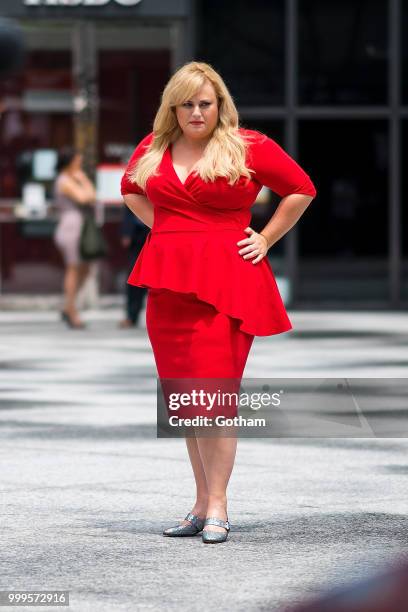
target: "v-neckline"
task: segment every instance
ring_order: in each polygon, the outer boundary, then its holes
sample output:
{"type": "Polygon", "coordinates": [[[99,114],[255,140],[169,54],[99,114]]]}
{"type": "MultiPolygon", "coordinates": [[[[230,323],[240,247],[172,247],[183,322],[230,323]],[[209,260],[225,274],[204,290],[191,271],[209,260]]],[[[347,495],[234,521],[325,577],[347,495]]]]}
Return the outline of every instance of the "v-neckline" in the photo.
{"type": "Polygon", "coordinates": [[[202,158],[202,157],[195,163],[183,182],[177,173],[177,172],[174,166],[172,156],[172,144],[174,143],[169,143],[167,150],[171,167],[173,171],[173,173],[180,184],[183,188],[187,185],[186,184],[190,178],[193,174],[198,163],[202,158]]]}

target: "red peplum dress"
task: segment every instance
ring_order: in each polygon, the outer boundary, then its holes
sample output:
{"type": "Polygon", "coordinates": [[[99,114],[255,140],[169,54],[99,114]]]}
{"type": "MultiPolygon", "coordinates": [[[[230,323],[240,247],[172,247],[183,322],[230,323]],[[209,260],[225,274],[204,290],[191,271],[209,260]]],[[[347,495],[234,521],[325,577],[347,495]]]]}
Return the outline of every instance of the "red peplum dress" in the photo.
{"type": "MultiPolygon", "coordinates": [[[[254,337],[271,335],[289,331],[292,327],[283,303],[269,262],[266,257],[256,264],[238,254],[237,242],[249,236],[243,230],[250,225],[252,206],[263,184],[280,196],[296,193],[316,196],[316,190],[309,176],[274,140],[256,131],[239,128],[240,133],[251,138],[246,161],[247,167],[255,170],[250,181],[242,176],[235,185],[228,185],[228,179],[221,177],[206,184],[193,170],[182,184],[173,166],[170,145],[164,153],[159,168],[160,175],[148,178],[145,192],[126,175],[153,140],[153,133],[148,134],[135,149],[121,183],[121,194],[144,194],[154,206],[154,223],[127,282],[133,285],[147,287],[146,325],[160,379],[226,379],[240,382],[254,337]]],[[[219,411],[226,416],[237,416],[237,404],[219,411]]],[[[177,411],[179,417],[192,416],[191,408],[177,411]]],[[[201,411],[196,407],[194,414],[208,415],[208,409],[201,411]]]]}

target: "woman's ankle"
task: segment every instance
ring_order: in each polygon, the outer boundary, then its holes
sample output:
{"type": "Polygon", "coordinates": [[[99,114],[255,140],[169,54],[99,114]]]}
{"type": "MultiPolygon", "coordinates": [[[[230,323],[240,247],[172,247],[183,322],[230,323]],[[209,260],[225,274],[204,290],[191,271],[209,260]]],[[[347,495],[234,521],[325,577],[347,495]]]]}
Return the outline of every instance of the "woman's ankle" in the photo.
{"type": "Polygon", "coordinates": [[[217,511],[223,511],[227,512],[227,494],[215,495],[209,495],[208,500],[207,508],[210,512],[217,511]]]}
{"type": "Polygon", "coordinates": [[[66,313],[72,316],[78,315],[78,312],[75,306],[72,306],[64,305],[63,310],[66,313]]]}
{"type": "Polygon", "coordinates": [[[226,493],[223,493],[219,494],[209,494],[207,499],[208,503],[212,503],[217,504],[221,503],[222,504],[226,504],[227,500],[227,495],[226,493]]]}
{"type": "Polygon", "coordinates": [[[208,504],[208,498],[206,497],[201,497],[196,499],[196,501],[193,507],[193,513],[198,515],[200,517],[205,517],[206,515],[207,508],[208,504]]]}

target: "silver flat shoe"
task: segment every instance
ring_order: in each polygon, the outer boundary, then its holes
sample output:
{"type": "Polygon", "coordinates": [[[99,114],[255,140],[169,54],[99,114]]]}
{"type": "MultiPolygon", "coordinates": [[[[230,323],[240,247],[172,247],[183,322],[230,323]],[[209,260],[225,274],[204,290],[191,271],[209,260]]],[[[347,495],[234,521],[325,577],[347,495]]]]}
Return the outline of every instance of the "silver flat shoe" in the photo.
{"type": "Polygon", "coordinates": [[[230,530],[230,524],[228,520],[224,521],[215,517],[208,517],[204,523],[204,527],[207,525],[214,525],[222,527],[226,530],[225,533],[216,531],[202,531],[202,541],[205,543],[218,543],[226,541],[230,530]]]}
{"type": "Polygon", "coordinates": [[[198,534],[203,529],[204,523],[204,519],[201,519],[196,515],[188,513],[184,519],[190,521],[190,524],[184,525],[180,525],[166,529],[162,532],[164,536],[178,537],[189,536],[194,536],[198,534]]]}

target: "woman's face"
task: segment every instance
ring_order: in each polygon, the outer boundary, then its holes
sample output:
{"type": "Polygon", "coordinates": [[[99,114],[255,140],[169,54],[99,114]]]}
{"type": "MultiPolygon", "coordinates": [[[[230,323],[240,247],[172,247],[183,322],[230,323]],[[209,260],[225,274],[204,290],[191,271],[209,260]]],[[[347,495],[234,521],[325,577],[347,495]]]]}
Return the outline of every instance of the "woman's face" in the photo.
{"type": "Polygon", "coordinates": [[[193,97],[182,104],[176,106],[176,115],[181,129],[184,135],[190,139],[197,140],[208,138],[216,127],[218,120],[218,105],[215,90],[210,82],[206,81],[199,91],[193,97]]]}

